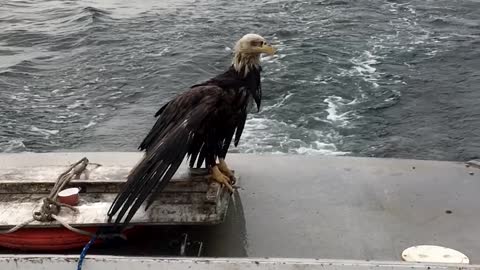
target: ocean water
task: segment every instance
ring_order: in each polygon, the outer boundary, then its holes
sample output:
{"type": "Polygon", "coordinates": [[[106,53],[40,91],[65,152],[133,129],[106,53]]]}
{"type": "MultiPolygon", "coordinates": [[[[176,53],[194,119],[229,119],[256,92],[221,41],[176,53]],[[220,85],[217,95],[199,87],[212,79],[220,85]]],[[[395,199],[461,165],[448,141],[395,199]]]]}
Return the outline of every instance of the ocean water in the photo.
{"type": "Polygon", "coordinates": [[[260,33],[280,49],[276,56],[262,58],[264,99],[261,113],[251,113],[238,148],[231,148],[231,152],[391,157],[450,160],[466,160],[480,157],[480,1],[423,0],[295,1],[222,1],[218,0],[166,1],[87,0],[69,1],[24,0],[0,2],[0,152],[95,151],[134,151],[155,121],[153,115],[158,108],[176,94],[223,71],[230,64],[233,44],[243,33],[260,33]]]}

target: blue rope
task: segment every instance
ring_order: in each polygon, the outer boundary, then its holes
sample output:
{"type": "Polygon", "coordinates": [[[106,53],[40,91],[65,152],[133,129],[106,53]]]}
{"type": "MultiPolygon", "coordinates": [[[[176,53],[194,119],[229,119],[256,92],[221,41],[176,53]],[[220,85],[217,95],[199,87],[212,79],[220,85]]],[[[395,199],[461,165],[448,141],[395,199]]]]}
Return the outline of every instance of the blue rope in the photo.
{"type": "Polygon", "coordinates": [[[83,261],[87,254],[87,252],[92,244],[94,243],[97,238],[97,235],[94,235],[90,240],[84,247],[80,255],[77,267],[77,270],[81,270],[82,268],[83,261]]]}

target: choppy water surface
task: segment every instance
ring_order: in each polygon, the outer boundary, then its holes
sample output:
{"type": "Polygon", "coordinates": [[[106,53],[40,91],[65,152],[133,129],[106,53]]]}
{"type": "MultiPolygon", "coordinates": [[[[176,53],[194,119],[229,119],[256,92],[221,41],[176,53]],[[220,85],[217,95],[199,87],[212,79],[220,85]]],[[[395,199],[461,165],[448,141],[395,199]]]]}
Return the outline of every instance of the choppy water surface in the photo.
{"type": "Polygon", "coordinates": [[[232,44],[245,33],[254,32],[261,34],[278,46],[280,52],[275,57],[263,59],[264,73],[264,106],[260,113],[251,115],[238,151],[312,154],[377,156],[461,160],[479,157],[480,151],[480,1],[423,0],[401,1],[372,0],[368,1],[224,1],[212,0],[182,1],[133,1],[111,0],[47,1],[27,0],[23,1],[4,1],[0,8],[0,152],[78,150],[116,150],[133,151],[154,122],[153,113],[173,95],[224,70],[230,62],[232,44]]]}

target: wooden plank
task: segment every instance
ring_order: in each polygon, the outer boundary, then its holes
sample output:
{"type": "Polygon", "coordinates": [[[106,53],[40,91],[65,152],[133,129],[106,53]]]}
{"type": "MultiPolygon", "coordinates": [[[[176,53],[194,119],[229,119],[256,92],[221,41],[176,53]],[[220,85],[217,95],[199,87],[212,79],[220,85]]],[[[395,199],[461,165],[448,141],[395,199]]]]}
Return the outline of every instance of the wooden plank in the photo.
{"type": "MultiPolygon", "coordinates": [[[[206,224],[216,224],[223,220],[224,208],[227,207],[228,200],[213,204],[206,201],[205,193],[193,193],[186,195],[176,196],[179,194],[163,194],[161,193],[158,198],[146,212],[142,206],[138,211],[132,220],[132,224],[170,225],[175,224],[193,224],[197,223],[206,224]]],[[[67,209],[62,209],[59,216],[64,220],[74,226],[87,226],[105,224],[108,210],[116,194],[101,194],[99,193],[82,196],[80,203],[77,207],[80,213],[76,214],[67,209]]],[[[10,227],[23,222],[31,218],[33,212],[39,209],[43,197],[39,194],[2,194],[0,197],[0,228],[10,227]]],[[[42,223],[34,222],[28,227],[36,227],[40,226],[44,227],[59,226],[56,222],[48,223],[42,223]]]]}
{"type": "MultiPolygon", "coordinates": [[[[197,204],[210,203],[207,199],[204,193],[164,193],[162,192],[157,195],[155,199],[158,203],[163,204],[169,204],[173,205],[178,204],[197,204]]],[[[40,202],[45,196],[45,194],[0,194],[0,204],[7,204],[27,202],[40,202]]],[[[80,194],[80,200],[79,204],[88,204],[97,202],[102,201],[108,202],[113,201],[113,197],[117,194],[109,193],[90,193],[86,194],[80,194]]]]}
{"type": "MultiPolygon", "coordinates": [[[[49,193],[55,182],[59,174],[65,171],[66,167],[60,166],[45,166],[43,167],[34,167],[18,169],[14,168],[0,170],[0,194],[21,193],[35,193],[45,194],[49,193]]],[[[82,192],[93,193],[114,193],[118,192],[125,181],[130,168],[114,166],[108,167],[101,167],[91,172],[88,179],[72,180],[68,187],[82,187],[82,192]]],[[[169,183],[166,187],[163,192],[207,192],[209,185],[203,170],[195,170],[195,174],[188,171],[176,175],[169,183]]]]}
{"type": "MultiPolygon", "coordinates": [[[[54,185],[54,181],[40,180],[0,180],[0,194],[11,194],[15,193],[22,194],[48,194],[54,185]]],[[[117,193],[125,182],[125,180],[72,180],[67,187],[80,187],[83,193],[117,193]]],[[[171,192],[175,193],[182,192],[188,193],[189,192],[200,192],[204,193],[208,191],[209,185],[208,181],[203,177],[197,177],[190,179],[172,179],[167,185],[163,191],[168,193],[171,192]]]]}
{"type": "Polygon", "coordinates": [[[211,203],[217,203],[220,197],[220,193],[222,190],[220,187],[219,183],[212,183],[209,187],[205,195],[207,201],[211,203]]]}
{"type": "MultiPolygon", "coordinates": [[[[69,168],[69,166],[50,165],[24,166],[20,164],[16,167],[3,167],[3,163],[0,169],[0,181],[8,180],[12,181],[33,181],[37,180],[56,181],[59,175],[69,168]]],[[[122,180],[126,178],[133,166],[120,166],[111,165],[107,166],[101,166],[97,168],[87,167],[90,171],[88,180],[122,180]]],[[[173,178],[174,179],[181,179],[199,176],[203,176],[207,175],[207,171],[204,169],[196,169],[180,168],[173,178]]],[[[84,174],[81,179],[85,179],[84,174]]]]}
{"type": "MultiPolygon", "coordinates": [[[[59,174],[63,173],[69,166],[44,166],[24,167],[19,165],[18,167],[10,168],[4,168],[0,169],[0,180],[12,180],[16,181],[35,180],[41,180],[54,181],[58,178],[59,174]]],[[[90,180],[112,180],[125,179],[132,167],[120,166],[102,166],[92,170],[89,177],[90,180]]]]}

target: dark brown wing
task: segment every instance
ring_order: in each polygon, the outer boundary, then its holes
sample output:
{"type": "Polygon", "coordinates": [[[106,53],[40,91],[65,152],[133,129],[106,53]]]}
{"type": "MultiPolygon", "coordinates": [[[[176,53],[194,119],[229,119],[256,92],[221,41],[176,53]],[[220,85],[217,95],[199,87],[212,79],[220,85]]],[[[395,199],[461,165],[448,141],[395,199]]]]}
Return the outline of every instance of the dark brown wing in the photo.
{"type": "MultiPolygon", "coordinates": [[[[164,188],[177,170],[185,156],[194,145],[196,136],[207,133],[208,128],[215,120],[218,110],[218,104],[222,103],[225,95],[223,89],[217,86],[209,85],[196,87],[178,96],[160,109],[158,120],[139,148],[147,150],[145,156],[129,175],[127,181],[113,202],[108,212],[109,222],[116,214],[115,223],[122,223],[126,226],[143,202],[152,194],[156,193],[164,188]]],[[[147,208],[151,204],[150,199],[147,208]]]]}
{"type": "Polygon", "coordinates": [[[238,73],[232,65],[226,72],[200,85],[214,84],[219,86],[226,91],[225,103],[219,104],[219,114],[213,129],[209,130],[209,134],[201,136],[197,136],[193,144],[193,148],[189,151],[190,159],[190,168],[195,166],[201,167],[204,161],[207,167],[215,163],[215,157],[211,155],[212,152],[224,159],[234,136],[234,145],[237,146],[245,126],[250,98],[254,100],[257,105],[257,111],[260,107],[262,94],[260,72],[261,74],[261,66],[250,71],[247,76],[243,76],[243,72],[238,73]]]}
{"type": "Polygon", "coordinates": [[[244,127],[247,116],[247,108],[249,104],[249,93],[243,89],[224,89],[224,95],[221,102],[217,107],[217,114],[208,127],[204,133],[196,133],[192,145],[188,153],[190,160],[189,167],[200,167],[205,163],[206,167],[215,166],[216,157],[225,158],[232,141],[235,135],[235,146],[237,145],[244,127]]]}
{"type": "Polygon", "coordinates": [[[139,149],[148,151],[155,142],[162,140],[164,136],[176,126],[178,125],[180,121],[184,120],[186,116],[192,113],[191,109],[201,106],[211,105],[212,102],[216,103],[215,99],[219,99],[223,93],[222,89],[216,86],[210,85],[206,86],[201,86],[193,88],[183,93],[163,106],[154,116],[158,118],[155,124],[140,145],[139,149]]]}

